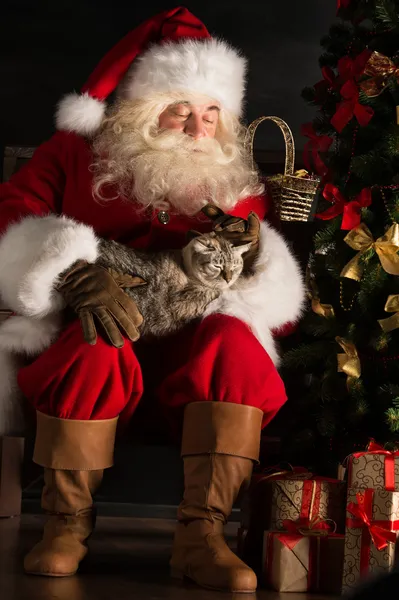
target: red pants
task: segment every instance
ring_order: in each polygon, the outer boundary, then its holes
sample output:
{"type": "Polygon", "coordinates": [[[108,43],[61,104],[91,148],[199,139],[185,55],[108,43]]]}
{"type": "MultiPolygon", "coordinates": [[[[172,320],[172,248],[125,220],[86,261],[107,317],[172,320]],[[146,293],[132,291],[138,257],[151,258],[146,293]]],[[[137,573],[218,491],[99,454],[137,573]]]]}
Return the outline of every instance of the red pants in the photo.
{"type": "Polygon", "coordinates": [[[173,336],[150,343],[139,342],[134,345],[126,340],[122,349],[116,349],[99,337],[96,346],[90,346],[84,341],[79,321],[74,321],[63,330],[56,342],[33,362],[19,371],[18,381],[22,392],[36,410],[60,418],[88,420],[93,419],[108,419],[120,415],[120,423],[127,423],[140,402],[144,390],[154,392],[158,404],[174,435],[180,430],[184,408],[188,403],[200,401],[218,401],[244,404],[260,408],[264,413],[263,427],[272,419],[286,400],[284,385],[271,359],[246,325],[232,316],[212,315],[173,336]]]}

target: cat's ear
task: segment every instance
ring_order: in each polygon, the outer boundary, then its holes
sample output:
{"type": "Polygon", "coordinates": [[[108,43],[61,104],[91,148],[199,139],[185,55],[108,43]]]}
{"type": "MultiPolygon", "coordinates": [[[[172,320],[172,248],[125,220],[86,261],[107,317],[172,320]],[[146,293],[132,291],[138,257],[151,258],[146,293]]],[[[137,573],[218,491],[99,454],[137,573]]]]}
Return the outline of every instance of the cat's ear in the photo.
{"type": "Polygon", "coordinates": [[[186,235],[187,242],[189,242],[198,237],[204,234],[201,234],[203,233],[193,230],[189,230],[186,235]]]}
{"type": "Polygon", "coordinates": [[[252,243],[248,243],[248,244],[237,246],[235,246],[233,251],[236,256],[241,256],[247,252],[251,249],[252,243]]]}

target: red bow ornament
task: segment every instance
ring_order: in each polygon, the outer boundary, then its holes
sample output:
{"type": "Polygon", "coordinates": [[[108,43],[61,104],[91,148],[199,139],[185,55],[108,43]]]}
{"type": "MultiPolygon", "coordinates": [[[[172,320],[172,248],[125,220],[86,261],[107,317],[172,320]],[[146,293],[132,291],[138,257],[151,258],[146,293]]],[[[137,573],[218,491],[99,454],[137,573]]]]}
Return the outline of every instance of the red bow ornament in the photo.
{"type": "Polygon", "coordinates": [[[357,79],[361,75],[362,75],[371,55],[370,51],[366,49],[353,59],[349,56],[345,56],[340,59],[337,66],[340,79],[342,83],[347,81],[351,79],[357,79]]]}
{"type": "Polygon", "coordinates": [[[358,195],[355,199],[351,201],[344,206],[342,224],[340,229],[347,230],[351,230],[359,226],[361,222],[361,209],[370,206],[372,201],[371,188],[364,188],[358,195]]]}
{"type": "Polygon", "coordinates": [[[323,196],[325,199],[333,204],[332,206],[322,213],[317,213],[316,217],[322,220],[329,220],[334,218],[342,213],[346,204],[345,200],[338,187],[330,183],[327,183],[324,188],[323,192],[323,196]]]}
{"type": "Polygon", "coordinates": [[[367,126],[374,114],[374,110],[370,107],[360,104],[359,99],[359,91],[357,85],[353,80],[350,80],[345,83],[341,89],[341,94],[343,98],[342,102],[338,104],[335,115],[331,118],[331,123],[338,132],[340,133],[353,117],[355,117],[361,126],[367,126]]]}
{"type": "Polygon", "coordinates": [[[350,230],[360,225],[361,219],[361,209],[370,206],[372,201],[371,190],[370,188],[364,188],[353,201],[347,202],[338,187],[328,182],[323,189],[323,197],[334,205],[322,213],[316,214],[316,217],[322,220],[329,220],[341,214],[343,214],[341,229],[346,230],[350,230]]]}
{"type": "Polygon", "coordinates": [[[339,78],[335,75],[334,71],[329,67],[325,66],[322,70],[323,79],[314,85],[315,94],[316,94],[315,100],[318,104],[324,101],[326,95],[329,90],[338,90],[341,85],[339,78]]]}
{"type": "Polygon", "coordinates": [[[351,1],[352,0],[337,0],[337,12],[342,8],[347,8],[349,5],[351,1]]]}
{"type": "Polygon", "coordinates": [[[314,169],[319,175],[325,175],[327,171],[327,168],[323,161],[320,157],[319,152],[327,152],[333,142],[332,138],[326,135],[318,136],[315,131],[311,123],[303,124],[301,130],[302,135],[309,138],[309,141],[305,144],[303,158],[306,169],[310,172],[313,170],[310,163],[309,157],[311,156],[313,161],[314,169]]]}

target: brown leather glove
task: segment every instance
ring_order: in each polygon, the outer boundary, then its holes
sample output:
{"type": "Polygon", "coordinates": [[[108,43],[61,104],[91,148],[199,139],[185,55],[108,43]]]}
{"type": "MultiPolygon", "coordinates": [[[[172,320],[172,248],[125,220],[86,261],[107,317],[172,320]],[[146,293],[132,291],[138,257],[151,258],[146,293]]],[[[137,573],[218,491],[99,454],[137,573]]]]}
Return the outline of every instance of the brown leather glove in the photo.
{"type": "Polygon", "coordinates": [[[85,261],[77,261],[73,266],[62,274],[56,288],[62,295],[67,305],[71,307],[79,316],[81,323],[85,340],[91,345],[95,345],[97,340],[97,333],[94,321],[94,316],[99,320],[112,345],[118,348],[123,346],[124,341],[118,326],[124,331],[130,340],[135,341],[139,338],[138,328],[143,320],[134,300],[125,293],[122,288],[132,288],[147,284],[141,277],[133,277],[115,272],[111,269],[107,269],[95,264],[90,264],[85,261]]]}
{"type": "Polygon", "coordinates": [[[244,272],[250,272],[252,267],[258,253],[259,247],[260,225],[260,220],[256,213],[250,212],[248,216],[248,220],[238,217],[226,214],[220,209],[213,205],[209,204],[202,208],[202,212],[214,222],[213,231],[220,233],[235,246],[245,245],[251,242],[251,249],[243,255],[244,263],[244,272]]]}

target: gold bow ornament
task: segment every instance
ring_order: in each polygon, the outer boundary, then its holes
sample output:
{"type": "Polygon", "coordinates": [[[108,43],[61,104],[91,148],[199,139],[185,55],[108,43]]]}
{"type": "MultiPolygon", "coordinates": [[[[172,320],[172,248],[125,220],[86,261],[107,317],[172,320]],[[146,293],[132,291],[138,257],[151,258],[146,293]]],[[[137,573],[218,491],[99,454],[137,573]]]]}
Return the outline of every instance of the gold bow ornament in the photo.
{"type": "Polygon", "coordinates": [[[314,313],[323,317],[327,318],[331,318],[335,317],[334,309],[331,304],[323,304],[320,302],[319,291],[316,283],[314,279],[310,273],[309,267],[306,272],[306,281],[308,293],[308,297],[311,301],[311,307],[314,313]]]}
{"type": "Polygon", "coordinates": [[[338,368],[338,372],[344,372],[347,376],[347,385],[348,387],[361,376],[361,365],[357,350],[354,344],[338,336],[335,339],[344,351],[344,354],[337,354],[338,368]]]}
{"type": "Polygon", "coordinates": [[[384,308],[385,312],[394,313],[393,315],[385,319],[378,320],[378,322],[385,333],[390,332],[399,327],[399,294],[389,295],[384,308]]]}
{"type": "Polygon", "coordinates": [[[379,257],[383,269],[388,273],[394,275],[399,275],[399,256],[397,253],[399,249],[399,223],[394,223],[386,232],[386,233],[375,241],[368,227],[363,222],[358,227],[350,231],[346,236],[344,240],[349,246],[358,252],[342,270],[340,275],[360,282],[363,272],[363,266],[360,259],[369,249],[374,249],[379,257]]]}
{"type": "MultiPolygon", "coordinates": [[[[369,77],[358,85],[364,93],[369,97],[377,97],[386,89],[391,79],[395,79],[399,84],[399,69],[391,59],[381,53],[374,51],[366,64],[363,74],[369,77]]],[[[396,111],[397,123],[399,123],[399,106],[396,106],[396,111]]]]}

